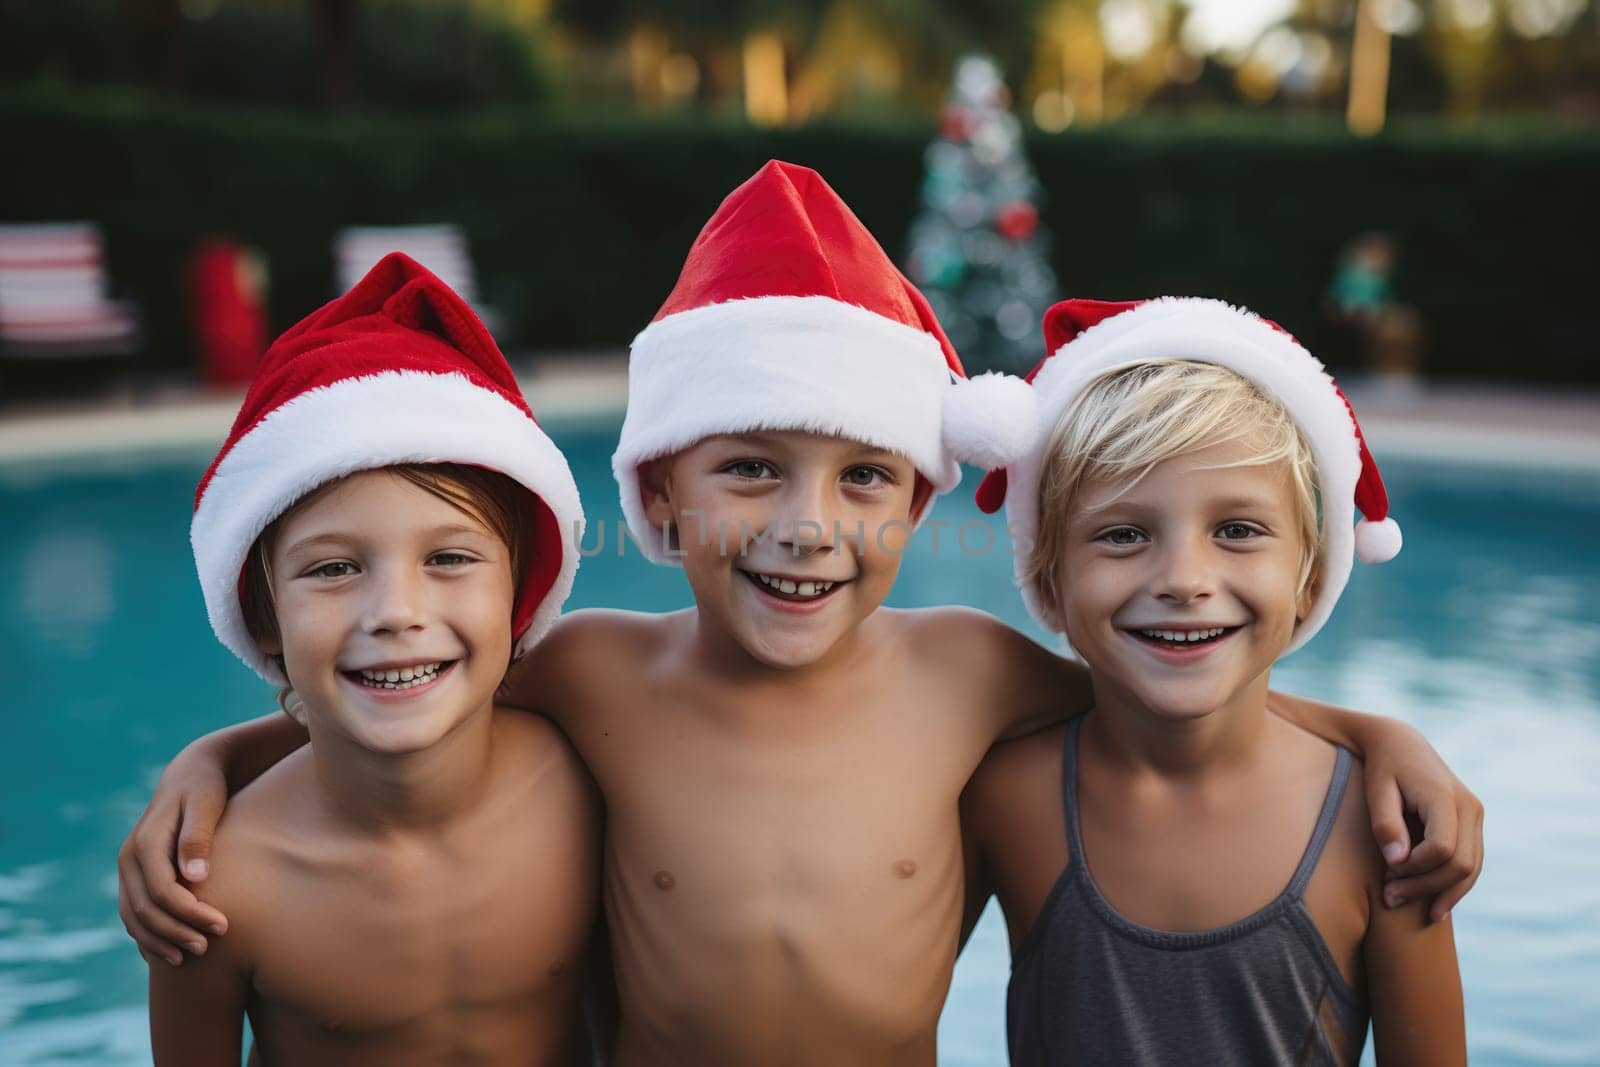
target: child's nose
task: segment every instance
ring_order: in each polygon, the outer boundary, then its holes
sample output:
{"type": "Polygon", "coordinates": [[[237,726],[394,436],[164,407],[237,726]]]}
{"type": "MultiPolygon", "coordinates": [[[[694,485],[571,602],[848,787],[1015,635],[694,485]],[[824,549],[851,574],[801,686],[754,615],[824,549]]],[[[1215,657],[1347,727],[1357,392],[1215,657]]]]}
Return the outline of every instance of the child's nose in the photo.
{"type": "Polygon", "coordinates": [[[366,606],[364,629],[373,634],[401,633],[422,627],[426,617],[426,594],[419,576],[401,569],[379,571],[369,585],[370,596],[366,606]]]}
{"type": "Polygon", "coordinates": [[[819,480],[793,480],[782,495],[772,519],[777,542],[797,555],[808,555],[831,546],[840,514],[830,487],[819,480]]]}
{"type": "Polygon", "coordinates": [[[1214,589],[1214,577],[1205,544],[1169,543],[1160,557],[1160,565],[1155,575],[1153,593],[1159,599],[1172,603],[1187,603],[1208,597],[1214,589]]]}

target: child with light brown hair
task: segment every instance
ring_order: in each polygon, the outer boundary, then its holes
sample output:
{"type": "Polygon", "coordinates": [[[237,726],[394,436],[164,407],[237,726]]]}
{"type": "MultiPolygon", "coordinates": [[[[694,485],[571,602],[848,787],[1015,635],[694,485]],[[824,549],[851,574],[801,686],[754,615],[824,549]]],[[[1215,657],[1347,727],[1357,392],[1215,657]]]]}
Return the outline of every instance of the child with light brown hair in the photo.
{"type": "Polygon", "coordinates": [[[573,582],[582,514],[566,460],[535,422],[500,352],[464,303],[418,264],[396,254],[382,261],[351,291],[291,329],[267,353],[227,441],[198,487],[191,537],[209,614],[219,639],[280,691],[280,702],[310,741],[257,778],[234,798],[215,835],[216,874],[198,888],[201,900],[229,915],[230,931],[184,969],[150,959],[150,1026],[156,1064],[239,1064],[243,1018],[251,1020],[254,1062],[269,1064],[570,1064],[584,1054],[580,988],[598,908],[600,806],[574,751],[545,719],[497,710],[494,697],[510,663],[548,632],[573,582]]]}
{"type": "Polygon", "coordinates": [[[1046,313],[1051,355],[1031,377],[1045,415],[1039,445],[979,491],[991,511],[1003,496],[1019,551],[1017,577],[1032,613],[1066,639],[1088,666],[1095,706],[1072,723],[994,748],[964,794],[974,908],[994,890],[1007,918],[1013,950],[1007,1026],[1012,1064],[1357,1063],[1371,1017],[1379,1063],[1464,1064],[1462,996],[1450,923],[1429,924],[1423,903],[1385,907],[1385,862],[1369,834],[1362,764],[1348,752],[1271,713],[1270,667],[1324,625],[1357,556],[1379,563],[1401,547],[1381,479],[1345,398],[1311,355],[1275,325],[1213,300],[1169,299],[1129,305],[1070,300],[1046,313]]]}

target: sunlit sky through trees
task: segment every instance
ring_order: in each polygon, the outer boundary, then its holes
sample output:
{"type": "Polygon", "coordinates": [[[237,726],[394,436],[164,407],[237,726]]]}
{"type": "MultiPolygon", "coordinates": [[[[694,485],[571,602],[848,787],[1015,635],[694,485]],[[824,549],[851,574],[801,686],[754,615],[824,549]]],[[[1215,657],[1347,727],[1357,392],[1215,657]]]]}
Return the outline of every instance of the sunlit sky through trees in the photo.
{"type": "Polygon", "coordinates": [[[1294,9],[1294,0],[1188,0],[1193,13],[1186,30],[1196,44],[1204,43],[1207,51],[1246,47],[1253,43],[1263,30],[1289,15],[1294,9]]]}

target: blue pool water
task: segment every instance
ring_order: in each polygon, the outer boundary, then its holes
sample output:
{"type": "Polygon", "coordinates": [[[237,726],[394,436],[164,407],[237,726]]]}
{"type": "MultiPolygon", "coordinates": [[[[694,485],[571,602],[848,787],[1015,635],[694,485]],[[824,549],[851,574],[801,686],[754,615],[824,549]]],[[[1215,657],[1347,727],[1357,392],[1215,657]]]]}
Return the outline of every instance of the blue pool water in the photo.
{"type": "MultiPolygon", "coordinates": [[[[1600,576],[1593,531],[1600,528],[1600,475],[1493,474],[1469,469],[1388,462],[1385,468],[1409,547],[1393,564],[1358,571],[1330,627],[1275,674],[1280,687],[1405,718],[1421,728],[1488,805],[1488,869],[1456,915],[1473,1061],[1480,1065],[1600,1064],[1600,576]]],[[[149,1063],[143,1004],[143,966],[115,916],[114,853],[168,757],[196,734],[271,707],[269,691],[214,641],[206,624],[186,540],[192,488],[208,456],[129,457],[45,468],[0,467],[0,656],[6,686],[0,702],[0,1065],[149,1063]]],[[[942,1063],[1003,1065],[1002,1010],[1007,961],[1003,929],[990,915],[961,959],[942,1028],[942,1063]]],[[[981,558],[933,552],[920,534],[892,600],[901,605],[967,602],[1028,628],[1001,549],[981,558]]],[[[614,554],[614,544],[584,564],[573,603],[665,610],[688,602],[679,574],[614,554]]],[[[614,531],[616,512],[608,464],[614,427],[559,431],[592,514],[614,531]]],[[[977,514],[966,495],[939,503],[947,538],[977,514]]]]}

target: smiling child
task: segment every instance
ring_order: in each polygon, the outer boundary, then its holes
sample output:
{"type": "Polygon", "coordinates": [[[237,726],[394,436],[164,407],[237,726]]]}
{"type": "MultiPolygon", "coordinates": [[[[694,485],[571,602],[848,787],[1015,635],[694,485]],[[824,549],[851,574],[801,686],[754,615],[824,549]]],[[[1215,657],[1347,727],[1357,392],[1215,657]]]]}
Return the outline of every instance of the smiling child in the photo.
{"type": "Polygon", "coordinates": [[[1371,563],[1391,558],[1401,545],[1380,477],[1344,397],[1314,358],[1277,326],[1213,300],[1169,299],[1134,305],[1068,300],[1046,314],[1051,354],[1032,377],[1046,415],[1037,447],[979,492],[987,509],[1004,499],[1016,537],[1031,547],[1017,561],[1027,605],[1045,625],[1063,634],[1089,667],[1095,707],[1073,723],[995,748],[963,797],[978,896],[995,889],[1010,927],[1013,955],[1007,1026],[1013,1065],[1224,1063],[1356,1064],[1371,1016],[1379,1063],[1465,1064],[1462,997],[1450,922],[1430,924],[1421,902],[1386,909],[1384,861],[1369,835],[1362,764],[1348,752],[1274,715],[1269,672],[1279,657],[1308,641],[1327,619],[1358,555],[1371,563]]]}
{"type": "Polygon", "coordinates": [[[464,303],[416,263],[396,254],[383,260],[348,294],[309,317],[268,350],[228,440],[199,486],[191,540],[217,637],[267,680],[285,687],[279,700],[311,740],[239,793],[216,833],[217,872],[201,895],[229,915],[231,929],[186,969],[150,962],[151,1031],[156,1063],[238,1065],[243,1017],[250,1017],[256,1062],[268,1064],[570,1064],[584,1046],[578,989],[598,907],[599,809],[590,781],[561,735],[544,719],[496,710],[493,697],[512,659],[547,632],[572,584],[581,511],[565,459],[536,424],[501,354],[464,303]]]}

